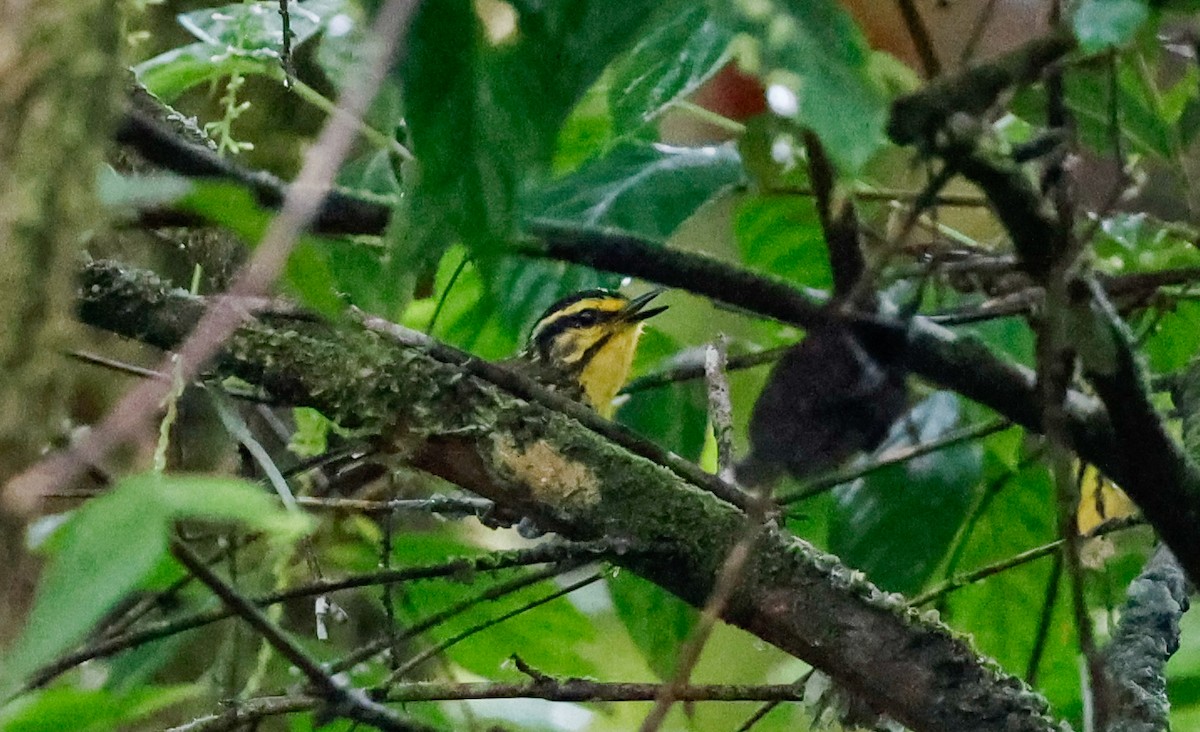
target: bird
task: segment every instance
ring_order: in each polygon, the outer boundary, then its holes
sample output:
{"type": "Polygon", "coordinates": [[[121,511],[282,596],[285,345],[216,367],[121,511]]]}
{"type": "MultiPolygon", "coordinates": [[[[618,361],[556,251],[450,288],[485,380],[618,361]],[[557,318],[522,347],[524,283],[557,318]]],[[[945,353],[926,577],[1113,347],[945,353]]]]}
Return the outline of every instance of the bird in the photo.
{"type": "Polygon", "coordinates": [[[858,336],[842,325],[827,325],[810,328],[804,340],[787,352],[776,364],[754,406],[749,425],[750,454],[736,467],[737,480],[744,486],[767,485],[786,473],[799,480],[835,468],[857,453],[876,449],[888,434],[890,426],[909,409],[904,369],[879,359],[865,348],[858,336]]]}
{"type": "Polygon", "coordinates": [[[627,380],[645,321],[666,310],[666,306],[647,308],[648,304],[662,292],[662,288],[631,298],[612,290],[596,288],[579,291],[564,297],[550,306],[535,322],[526,344],[516,357],[502,364],[566,396],[589,406],[605,418],[611,418],[615,409],[613,399],[627,380]]]}

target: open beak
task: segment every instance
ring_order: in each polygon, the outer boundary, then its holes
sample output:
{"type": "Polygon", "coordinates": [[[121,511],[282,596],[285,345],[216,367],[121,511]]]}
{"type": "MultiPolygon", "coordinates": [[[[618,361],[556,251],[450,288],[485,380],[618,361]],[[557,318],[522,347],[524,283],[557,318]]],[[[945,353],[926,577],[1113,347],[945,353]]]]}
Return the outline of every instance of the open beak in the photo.
{"type": "Polygon", "coordinates": [[[667,306],[645,309],[645,306],[658,295],[665,291],[665,288],[658,288],[639,296],[631,300],[624,310],[624,319],[629,322],[637,322],[645,320],[666,310],[667,306]]]}

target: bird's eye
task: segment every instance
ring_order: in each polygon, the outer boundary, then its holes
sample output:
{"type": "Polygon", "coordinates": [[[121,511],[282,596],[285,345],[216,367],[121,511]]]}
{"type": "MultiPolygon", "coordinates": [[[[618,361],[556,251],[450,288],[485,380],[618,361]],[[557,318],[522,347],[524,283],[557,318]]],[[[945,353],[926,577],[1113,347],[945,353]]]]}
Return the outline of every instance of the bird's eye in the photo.
{"type": "Polygon", "coordinates": [[[576,323],[580,326],[588,326],[596,324],[599,320],[599,314],[594,310],[584,310],[576,315],[576,323]]]}

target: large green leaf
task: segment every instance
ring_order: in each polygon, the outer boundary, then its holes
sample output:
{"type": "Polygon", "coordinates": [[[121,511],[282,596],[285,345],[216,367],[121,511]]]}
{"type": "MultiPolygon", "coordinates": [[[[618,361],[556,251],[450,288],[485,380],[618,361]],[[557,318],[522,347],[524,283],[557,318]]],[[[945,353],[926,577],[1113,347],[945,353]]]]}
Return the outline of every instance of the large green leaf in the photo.
{"type": "MultiPolygon", "coordinates": [[[[138,79],[153,93],[168,102],[194,86],[235,73],[251,73],[281,76],[280,58],[283,42],[283,29],[278,4],[271,2],[250,2],[202,9],[177,16],[179,23],[199,41],[175,48],[133,67],[138,79]]],[[[292,4],[290,11],[293,48],[307,41],[323,28],[325,23],[344,9],[345,0],[307,0],[292,4]]]]}
{"type": "MultiPolygon", "coordinates": [[[[836,491],[829,531],[830,550],[864,572],[876,583],[891,591],[910,593],[921,588],[942,560],[977,497],[982,469],[982,448],[975,443],[960,444],[875,471],[866,477],[836,491]]],[[[905,421],[897,424],[881,452],[885,456],[889,450],[936,440],[960,425],[959,398],[947,392],[936,392],[915,407],[905,421]]]]}
{"type": "Polygon", "coordinates": [[[657,118],[674,101],[694,91],[726,62],[731,33],[716,20],[707,6],[698,3],[680,13],[661,14],[658,24],[614,65],[609,91],[609,104],[617,134],[626,134],[638,131],[657,118]]]}
{"type": "Polygon", "coordinates": [[[813,129],[834,161],[847,172],[856,172],[882,144],[887,107],[883,92],[869,73],[871,50],[851,17],[833,0],[739,0],[711,3],[719,17],[741,35],[734,42],[735,55],[744,67],[760,76],[768,89],[768,104],[775,113],[813,129]]]}
{"type": "Polygon", "coordinates": [[[661,588],[626,571],[619,571],[608,578],[608,587],[618,616],[624,624],[631,638],[641,652],[648,666],[663,680],[674,679],[679,648],[690,637],[699,613],[693,608],[661,588]]]}
{"type": "Polygon", "coordinates": [[[409,30],[407,58],[401,66],[412,146],[422,168],[411,199],[410,222],[395,242],[397,267],[426,266],[436,261],[456,237],[478,250],[508,238],[516,231],[518,190],[528,179],[545,173],[551,160],[557,134],[568,114],[613,58],[633,42],[657,3],[643,1],[614,4],[592,0],[571,0],[549,4],[517,3],[515,26],[504,38],[489,42],[470,0],[448,0],[423,4],[409,30]]]}
{"type": "MultiPolygon", "coordinates": [[[[574,172],[532,190],[525,197],[523,209],[531,219],[558,224],[621,229],[654,240],[665,241],[677,228],[707,202],[725,190],[745,181],[736,149],[727,145],[699,148],[678,148],[641,142],[624,142],[574,172]]],[[[587,287],[615,287],[621,279],[573,265],[501,257],[481,261],[491,297],[507,322],[520,324],[523,334],[546,308],[562,296],[587,287]]]]}
{"type": "MultiPolygon", "coordinates": [[[[944,605],[947,620],[956,628],[972,635],[979,650],[998,661],[1008,672],[1023,676],[1029,664],[1041,623],[1053,568],[1053,558],[1047,557],[992,576],[950,594],[944,605]]],[[[958,571],[969,572],[1054,540],[1057,522],[1055,491],[1047,469],[1036,463],[1015,474],[999,489],[978,521],[974,523],[958,565],[958,571]]],[[[1046,631],[1046,643],[1037,669],[1039,690],[1045,692],[1059,713],[1069,717],[1079,714],[1079,674],[1077,646],[1070,609],[1069,588],[1062,579],[1046,631]]]]}
{"type": "Polygon", "coordinates": [[[620,229],[656,240],[665,240],[702,205],[728,188],[746,182],[739,155],[732,145],[684,148],[641,142],[623,142],[602,157],[585,164],[577,171],[536,189],[526,199],[525,209],[530,216],[541,221],[620,229]]]}
{"type": "Polygon", "coordinates": [[[91,500],[78,510],[51,540],[52,552],[24,633],[0,670],[0,696],[30,672],[79,641],[93,625],[125,595],[141,584],[160,564],[166,554],[172,523],[187,518],[236,523],[291,539],[308,529],[308,520],[303,514],[285,513],[275,501],[254,484],[234,479],[202,476],[167,476],[148,474],[125,479],[107,494],[91,500]]]}
{"type": "MultiPolygon", "coordinates": [[[[1148,89],[1136,59],[1121,58],[1118,66],[1116,111],[1120,135],[1131,151],[1152,154],[1169,160],[1174,154],[1177,132],[1174,126],[1183,110],[1160,109],[1160,91],[1148,89]]],[[[1090,148],[1110,154],[1113,140],[1111,86],[1110,73],[1107,66],[1098,69],[1088,68],[1072,69],[1065,77],[1065,98],[1083,140],[1090,148]]],[[[1027,120],[1039,124],[1044,123],[1046,104],[1045,90],[1041,87],[1030,87],[1017,94],[1012,105],[1013,110],[1027,120]]]]}
{"type": "Polygon", "coordinates": [[[706,421],[706,393],[703,380],[694,380],[632,394],[621,406],[617,414],[618,421],[688,460],[697,461],[704,445],[706,421]]]}
{"type": "Polygon", "coordinates": [[[757,195],[748,197],[740,203],[734,218],[734,233],[745,264],[753,268],[773,273],[802,286],[825,289],[832,287],[832,274],[827,246],[812,199],[790,196],[765,196],[757,195]]]}
{"type": "MultiPolygon", "coordinates": [[[[563,675],[586,675],[595,672],[593,664],[578,653],[581,645],[593,636],[593,624],[566,596],[519,614],[450,647],[445,656],[469,671],[490,678],[525,678],[507,662],[512,654],[518,654],[536,668],[563,675]]],[[[408,583],[397,591],[397,610],[404,623],[414,623],[481,593],[487,586],[499,581],[509,581],[525,571],[514,570],[490,575],[486,582],[474,577],[408,583]]],[[[439,624],[427,633],[435,641],[444,641],[506,613],[552,594],[557,588],[555,581],[545,581],[475,607],[439,624]]],[[[444,536],[405,533],[395,535],[393,555],[401,562],[427,564],[480,553],[478,549],[444,536]]]]}
{"type": "Polygon", "coordinates": [[[202,690],[195,686],[181,686],[167,687],[142,686],[135,690],[120,694],[105,690],[88,690],[69,688],[42,689],[22,697],[0,709],[0,728],[6,732],[58,732],[69,729],[78,732],[106,732],[117,729],[142,728],[151,716],[165,708],[201,696],[202,690]]]}

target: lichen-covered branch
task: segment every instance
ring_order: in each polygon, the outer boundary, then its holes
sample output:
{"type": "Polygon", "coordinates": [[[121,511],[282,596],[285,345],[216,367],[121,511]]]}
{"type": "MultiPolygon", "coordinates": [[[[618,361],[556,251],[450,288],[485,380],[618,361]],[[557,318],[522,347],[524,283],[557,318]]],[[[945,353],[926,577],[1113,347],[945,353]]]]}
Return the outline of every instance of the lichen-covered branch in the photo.
{"type": "MultiPolygon", "coordinates": [[[[345,426],[379,434],[400,458],[534,519],[540,526],[576,540],[607,538],[657,550],[620,556],[616,561],[700,607],[708,599],[725,556],[743,533],[745,515],[662,466],[624,450],[562,414],[518,398],[418,348],[401,346],[376,333],[292,316],[248,317],[215,365],[215,376],[235,376],[260,388],[273,402],[313,406],[345,426]]],[[[980,657],[943,625],[906,608],[900,597],[882,594],[860,574],[781,530],[761,531],[722,617],[820,668],[853,693],[914,730],[1059,730],[1042,698],[980,657]]],[[[165,347],[182,338],[200,301],[143,274],[98,261],[87,267],[80,293],[84,321],[165,347]],[[144,314],[113,319],[108,313],[144,314]]]]}
{"type": "Polygon", "coordinates": [[[1121,613],[1121,620],[1105,653],[1110,689],[1114,696],[1109,703],[1109,724],[1107,728],[1110,732],[1159,732],[1169,729],[1169,704],[1166,691],[1165,663],[1180,646],[1180,620],[1189,605],[1187,581],[1180,566],[1166,547],[1160,547],[1128,589],[1127,599],[1121,613]]]}

